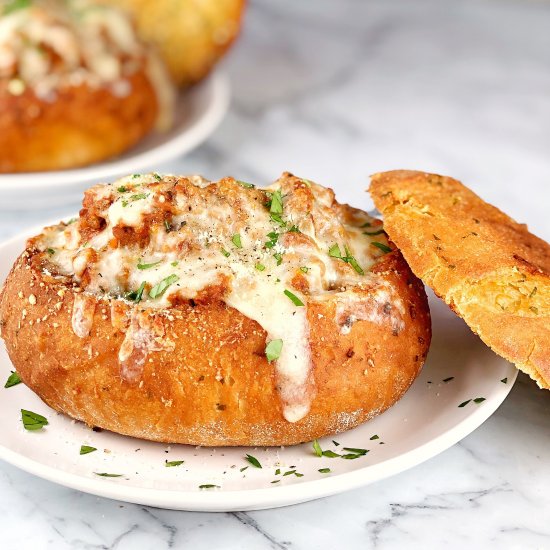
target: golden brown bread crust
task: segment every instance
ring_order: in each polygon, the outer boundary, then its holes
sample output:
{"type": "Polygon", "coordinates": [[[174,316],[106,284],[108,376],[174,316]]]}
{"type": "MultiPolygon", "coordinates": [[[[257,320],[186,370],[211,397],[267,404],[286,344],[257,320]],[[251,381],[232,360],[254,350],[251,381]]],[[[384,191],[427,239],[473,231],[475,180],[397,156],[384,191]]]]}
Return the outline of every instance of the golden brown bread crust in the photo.
{"type": "Polygon", "coordinates": [[[227,51],[239,34],[242,18],[246,4],[245,0],[204,0],[200,2],[185,0],[154,0],[101,0],[102,3],[115,6],[124,9],[134,17],[140,36],[157,47],[168,67],[173,78],[178,85],[184,87],[199,82],[210,72],[215,64],[227,51]]]}
{"type": "Polygon", "coordinates": [[[414,273],[442,297],[493,350],[512,362],[535,379],[541,388],[550,388],[550,245],[529,232],[524,224],[519,224],[496,208],[488,204],[459,182],[449,177],[412,171],[393,171],[374,175],[369,190],[377,207],[384,216],[384,228],[402,252],[414,273]]]}
{"type": "MultiPolygon", "coordinates": [[[[39,270],[33,260],[34,252],[31,248],[21,255],[8,277],[0,297],[0,325],[10,358],[24,382],[53,408],[89,424],[136,437],[167,442],[207,445],[283,445],[298,443],[349,429],[382,412],[397,401],[416,377],[425,359],[431,336],[429,309],[422,284],[412,273],[397,250],[385,255],[372,271],[383,275],[405,306],[403,330],[395,331],[390,322],[356,321],[348,334],[341,334],[334,320],[335,303],[331,301],[308,302],[308,320],[311,326],[311,346],[316,393],[309,415],[294,424],[284,420],[273,367],[265,358],[266,333],[258,324],[220,301],[197,304],[185,303],[169,310],[148,310],[169,338],[175,342],[175,350],[151,353],[139,384],[121,379],[117,356],[124,334],[112,324],[110,300],[97,298],[91,334],[84,339],[77,337],[71,329],[71,315],[75,291],[39,270]]],[[[121,311],[133,306],[117,299],[121,311]]]]}
{"type": "Polygon", "coordinates": [[[132,92],[124,97],[117,97],[106,87],[92,89],[86,84],[59,90],[54,102],[39,99],[29,87],[20,95],[13,95],[8,91],[9,81],[0,78],[0,173],[66,169],[91,164],[120,154],[135,144],[153,128],[159,108],[155,92],[143,69],[127,77],[132,92]]]}

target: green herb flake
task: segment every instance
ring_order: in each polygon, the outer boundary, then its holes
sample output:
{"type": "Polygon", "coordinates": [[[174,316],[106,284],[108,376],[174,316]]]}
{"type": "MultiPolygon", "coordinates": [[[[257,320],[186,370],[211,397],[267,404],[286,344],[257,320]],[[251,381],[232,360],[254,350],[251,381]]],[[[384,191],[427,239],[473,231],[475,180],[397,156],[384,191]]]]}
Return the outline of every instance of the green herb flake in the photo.
{"type": "Polygon", "coordinates": [[[249,466],[245,466],[245,467],[240,468],[240,472],[243,472],[249,468],[249,466]]]}
{"type": "Polygon", "coordinates": [[[279,479],[271,481],[271,485],[272,484],[278,483],[282,480],[279,479]]]}
{"type": "Polygon", "coordinates": [[[55,254],[55,250],[52,248],[47,248],[46,250],[49,255],[52,256],[55,254]]]}
{"type": "Polygon", "coordinates": [[[128,201],[124,200],[122,202],[122,206],[125,207],[127,207],[128,203],[128,201]]]}
{"type": "Polygon", "coordinates": [[[253,456],[249,454],[248,453],[245,457],[246,460],[252,465],[256,468],[262,468],[261,464],[258,459],[253,456]]]}
{"type": "Polygon", "coordinates": [[[330,257],[341,259],[342,259],[342,255],[338,244],[335,244],[330,247],[328,252],[330,257]]]}
{"type": "Polygon", "coordinates": [[[280,475],[281,471],[278,467],[275,471],[275,475],[280,475]]]}
{"type": "Polygon", "coordinates": [[[236,248],[240,249],[242,248],[242,244],[240,235],[238,233],[233,235],[232,239],[231,239],[236,248]]]}
{"type": "Polygon", "coordinates": [[[296,470],[290,470],[286,472],[282,475],[285,476],[292,475],[296,473],[296,470]]]}
{"type": "Polygon", "coordinates": [[[149,295],[152,299],[156,299],[164,294],[168,287],[179,280],[179,275],[173,274],[162,280],[149,291],[149,295]]]}
{"type": "Polygon", "coordinates": [[[270,214],[281,215],[283,214],[283,201],[282,194],[280,189],[279,189],[272,193],[270,205],[269,211],[270,209],[270,214]]]}
{"type": "Polygon", "coordinates": [[[36,431],[41,429],[45,426],[49,424],[48,420],[43,416],[39,414],[25,409],[21,409],[21,415],[23,424],[25,429],[29,431],[36,431]]]}
{"type": "Polygon", "coordinates": [[[201,484],[203,485],[199,485],[199,489],[201,490],[216,489],[214,488],[220,489],[221,487],[217,485],[213,484],[201,484]]]}
{"type": "Polygon", "coordinates": [[[261,264],[262,263],[258,263],[256,264],[255,265],[255,269],[259,271],[264,271],[266,269],[265,265],[261,264]]]}
{"type": "Polygon", "coordinates": [[[349,263],[358,274],[363,275],[364,275],[364,270],[361,268],[356,260],[351,254],[350,250],[345,246],[346,257],[342,258],[345,262],[349,263]]]}
{"type": "Polygon", "coordinates": [[[236,183],[243,187],[247,189],[251,189],[255,188],[255,185],[241,180],[236,180],[236,183]]]}
{"type": "Polygon", "coordinates": [[[271,232],[266,235],[269,239],[265,244],[264,242],[264,247],[269,249],[274,247],[278,240],[279,234],[275,232],[271,232]]]}
{"type": "Polygon", "coordinates": [[[128,191],[127,187],[125,187],[124,185],[119,187],[118,186],[117,191],[120,193],[124,193],[128,191]]]}
{"type": "Polygon", "coordinates": [[[18,373],[15,371],[11,371],[11,373],[6,382],[4,386],[4,388],[9,388],[19,384],[22,382],[20,377],[18,373]]]}
{"type": "Polygon", "coordinates": [[[268,362],[274,361],[278,359],[281,353],[283,345],[283,340],[279,339],[274,339],[276,340],[272,340],[266,345],[265,352],[268,362]]]}
{"type": "Polygon", "coordinates": [[[225,249],[222,247],[220,250],[221,252],[224,257],[228,257],[230,256],[230,252],[225,249]]]}
{"type": "Polygon", "coordinates": [[[483,397],[478,397],[474,399],[473,398],[473,402],[477,404],[481,403],[487,399],[483,397]]]}
{"type": "Polygon", "coordinates": [[[504,378],[500,380],[501,382],[502,383],[507,384],[508,379],[507,378],[506,376],[505,378],[504,378]]]}
{"type": "Polygon", "coordinates": [[[336,446],[340,446],[340,443],[334,440],[332,440],[332,443],[336,446]]]}
{"type": "Polygon", "coordinates": [[[390,247],[385,244],[375,241],[371,243],[373,245],[385,253],[389,253],[393,251],[392,250],[390,247]]]}
{"type": "Polygon", "coordinates": [[[168,233],[172,231],[172,227],[170,223],[166,218],[164,221],[165,232],[166,231],[168,233]]]}
{"type": "Polygon", "coordinates": [[[379,436],[376,434],[372,436],[371,435],[370,440],[375,440],[379,439],[379,436]]]}
{"type": "Polygon", "coordinates": [[[283,258],[282,254],[278,253],[274,253],[273,256],[275,258],[277,267],[278,266],[281,265],[283,258]]]}
{"type": "Polygon", "coordinates": [[[175,467],[179,466],[184,463],[184,460],[177,460],[169,461],[165,460],[165,467],[175,467]]]}
{"type": "Polygon", "coordinates": [[[465,401],[458,405],[459,408],[465,407],[467,404],[471,402],[471,399],[469,399],[465,401]]]}
{"type": "Polygon", "coordinates": [[[359,448],[350,448],[344,447],[343,450],[359,455],[366,455],[369,451],[370,450],[359,448]]]}
{"type": "Polygon", "coordinates": [[[306,267],[307,266],[302,266],[301,268],[300,266],[300,271],[302,271],[302,272],[307,274],[308,273],[310,268],[306,267]]]}
{"type": "Polygon", "coordinates": [[[157,173],[153,173],[152,176],[158,181],[162,181],[162,177],[157,173]]]}
{"type": "Polygon", "coordinates": [[[300,229],[296,225],[292,225],[288,231],[289,232],[301,233],[300,229]]]}
{"type": "Polygon", "coordinates": [[[322,456],[330,458],[334,458],[342,456],[330,450],[326,450],[322,452],[322,456]]]}
{"type": "Polygon", "coordinates": [[[442,380],[445,383],[447,383],[455,378],[454,376],[449,376],[451,377],[448,377],[442,380]]]}
{"type": "Polygon", "coordinates": [[[373,236],[379,235],[384,233],[386,232],[382,229],[372,232],[363,232],[364,235],[373,236]]]}
{"type": "Polygon", "coordinates": [[[304,477],[304,474],[296,472],[293,474],[297,477],[304,477]]]}
{"type": "Polygon", "coordinates": [[[79,453],[81,455],[85,455],[93,452],[97,450],[97,448],[90,446],[85,445],[81,445],[79,453]]]}
{"type": "Polygon", "coordinates": [[[149,195],[146,193],[142,193],[138,194],[135,194],[130,197],[130,200],[135,201],[144,199],[149,195]]]}
{"type": "Polygon", "coordinates": [[[125,474],[120,474],[101,472],[94,472],[95,475],[102,477],[115,478],[121,477],[125,474]]]}
{"type": "Polygon", "coordinates": [[[133,174],[132,177],[134,179],[141,177],[141,174],[133,174]]]}
{"type": "Polygon", "coordinates": [[[284,293],[293,303],[295,305],[298,307],[303,307],[305,304],[294,294],[288,290],[284,289],[284,293]]]}
{"type": "Polygon", "coordinates": [[[155,262],[142,264],[141,261],[141,259],[138,260],[137,268],[140,270],[144,270],[149,269],[154,266],[159,264],[162,261],[160,260],[159,260],[155,262]]]}
{"type": "Polygon", "coordinates": [[[317,457],[321,457],[323,456],[323,452],[320,445],[317,440],[315,440],[312,442],[314,453],[317,457]]]}
{"type": "Polygon", "coordinates": [[[127,293],[125,297],[128,300],[138,303],[142,300],[142,298],[146,283],[146,281],[143,281],[138,289],[138,290],[127,293]]]}
{"type": "Polygon", "coordinates": [[[365,455],[363,454],[348,453],[341,456],[341,458],[349,460],[356,459],[361,457],[365,455]]]}
{"type": "Polygon", "coordinates": [[[331,469],[329,468],[322,468],[317,471],[324,474],[328,473],[331,473],[331,469]]]}
{"type": "Polygon", "coordinates": [[[179,263],[179,261],[172,261],[170,265],[174,267],[176,267],[179,263]]]}

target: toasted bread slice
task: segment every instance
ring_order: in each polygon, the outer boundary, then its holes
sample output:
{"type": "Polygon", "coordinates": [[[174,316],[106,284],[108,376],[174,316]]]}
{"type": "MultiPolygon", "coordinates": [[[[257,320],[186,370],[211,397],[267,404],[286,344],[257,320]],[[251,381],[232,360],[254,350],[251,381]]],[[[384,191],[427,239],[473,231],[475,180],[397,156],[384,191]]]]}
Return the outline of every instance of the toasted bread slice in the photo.
{"type": "Polygon", "coordinates": [[[529,232],[526,225],[518,223],[492,205],[487,203],[458,181],[449,177],[414,171],[392,171],[373,175],[369,190],[377,207],[383,213],[385,230],[402,252],[413,272],[452,308],[488,346],[532,377],[541,388],[550,389],[550,245],[529,232]]]}

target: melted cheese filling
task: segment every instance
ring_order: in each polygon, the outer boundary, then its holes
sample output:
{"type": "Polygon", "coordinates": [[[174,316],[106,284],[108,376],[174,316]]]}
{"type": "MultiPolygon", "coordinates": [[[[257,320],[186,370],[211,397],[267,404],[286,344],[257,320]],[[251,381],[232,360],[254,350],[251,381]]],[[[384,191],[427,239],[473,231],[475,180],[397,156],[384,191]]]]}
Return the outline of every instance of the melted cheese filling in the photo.
{"type": "MultiPolygon", "coordinates": [[[[173,343],[166,342],[162,328],[150,326],[144,313],[153,309],[168,309],[179,300],[204,299],[204,293],[220,287],[216,297],[259,324],[267,334],[266,342],[282,340],[282,349],[274,364],[284,417],[294,423],[307,415],[315,391],[312,380],[307,302],[337,296],[335,322],[345,335],[356,320],[366,319],[377,322],[401,323],[402,305],[396,304],[389,289],[380,286],[377,276],[369,272],[388,244],[380,223],[363,212],[337,203],[331,190],[289,175],[264,190],[247,188],[229,177],[215,184],[198,177],[182,178],[148,175],[123,178],[110,185],[94,187],[86,193],[85,210],[101,205],[94,215],[104,226],[86,234],[86,212],[78,222],[48,228],[36,241],[59,274],[75,278],[87,294],[108,295],[130,301],[140,299],[129,319],[112,319],[127,331],[119,356],[122,377],[130,381],[138,379],[148,353],[174,348],[173,343]],[[372,297],[367,299],[356,290],[373,287],[372,297]],[[391,315],[386,305],[391,302],[391,315]]],[[[75,334],[83,338],[90,333],[89,309],[84,294],[79,294],[74,306],[73,327],[75,334]]]]}

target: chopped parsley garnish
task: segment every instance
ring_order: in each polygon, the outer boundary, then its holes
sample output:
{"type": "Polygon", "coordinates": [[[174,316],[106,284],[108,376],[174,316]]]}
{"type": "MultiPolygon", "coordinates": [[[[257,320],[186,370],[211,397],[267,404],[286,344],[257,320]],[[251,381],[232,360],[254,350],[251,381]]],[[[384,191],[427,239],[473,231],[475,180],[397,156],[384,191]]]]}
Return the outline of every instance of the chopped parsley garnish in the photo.
{"type": "Polygon", "coordinates": [[[123,185],[119,187],[118,186],[117,191],[120,193],[124,193],[128,191],[127,187],[126,187],[123,185]]]}
{"type": "Polygon", "coordinates": [[[80,449],[80,450],[79,454],[82,455],[88,454],[93,452],[97,450],[97,448],[91,446],[83,445],[82,445],[80,449]]]}
{"type": "Polygon", "coordinates": [[[179,275],[173,274],[162,280],[149,291],[149,296],[153,299],[157,298],[163,295],[167,288],[171,285],[179,280],[179,275]]]}
{"type": "Polygon", "coordinates": [[[274,339],[276,340],[272,340],[266,345],[265,352],[268,362],[276,361],[280,356],[282,350],[283,344],[283,340],[279,339],[274,339]]]}
{"type": "Polygon", "coordinates": [[[236,180],[237,183],[241,186],[248,189],[252,189],[255,188],[255,185],[241,180],[236,180]]]}
{"type": "Polygon", "coordinates": [[[172,261],[170,265],[174,267],[176,267],[179,263],[179,261],[172,261]]]}
{"type": "Polygon", "coordinates": [[[296,470],[290,470],[286,472],[282,475],[285,476],[292,475],[296,473],[296,470]]]}
{"type": "Polygon", "coordinates": [[[314,440],[312,444],[313,446],[314,454],[319,457],[322,457],[323,452],[320,445],[317,440],[314,440]]]}
{"type": "Polygon", "coordinates": [[[361,455],[361,456],[366,454],[370,451],[369,450],[360,448],[350,448],[344,447],[343,450],[347,451],[354,454],[361,455]]]}
{"type": "Polygon", "coordinates": [[[240,472],[242,472],[248,469],[249,467],[250,466],[246,466],[241,468],[240,467],[240,472]]]}
{"type": "Polygon", "coordinates": [[[445,384],[446,383],[454,379],[454,376],[449,376],[451,377],[448,377],[442,380],[445,384]]]}
{"type": "Polygon", "coordinates": [[[255,269],[259,271],[264,271],[266,269],[265,265],[261,264],[262,263],[258,263],[256,264],[255,265],[255,269]]]}
{"type": "Polygon", "coordinates": [[[292,225],[288,231],[288,232],[292,232],[301,233],[300,229],[296,225],[292,225]]]}
{"type": "Polygon", "coordinates": [[[141,174],[133,174],[132,177],[134,179],[141,177],[141,174]]]}
{"type": "Polygon", "coordinates": [[[336,446],[340,446],[340,443],[334,440],[332,440],[332,443],[336,446]]]}
{"type": "Polygon", "coordinates": [[[347,454],[341,455],[341,458],[350,460],[351,459],[356,459],[361,457],[365,455],[363,454],[349,453],[347,454]]]}
{"type": "Polygon", "coordinates": [[[145,288],[146,282],[147,281],[143,281],[138,289],[138,290],[130,292],[125,295],[126,299],[138,303],[142,300],[142,296],[145,288]]]}
{"type": "Polygon", "coordinates": [[[160,260],[155,262],[142,264],[141,261],[141,257],[138,261],[137,268],[140,270],[144,270],[149,269],[154,266],[159,264],[162,261],[160,260]]]}
{"type": "Polygon", "coordinates": [[[29,431],[36,431],[41,429],[45,426],[49,424],[48,420],[43,416],[37,413],[27,410],[21,409],[21,415],[23,424],[25,429],[29,431]]]}
{"type": "MultiPolygon", "coordinates": [[[[357,273],[364,276],[364,271],[359,265],[357,261],[353,256],[347,246],[344,246],[345,256],[342,255],[339,245],[336,243],[329,248],[329,256],[335,258],[340,259],[345,262],[350,264],[357,273]]],[[[376,244],[375,242],[371,244],[376,244]]]]}
{"type": "Polygon", "coordinates": [[[478,404],[486,400],[486,398],[482,397],[478,397],[474,399],[473,398],[474,403],[478,404]]]}
{"type": "Polygon", "coordinates": [[[379,439],[379,436],[376,434],[374,435],[371,437],[370,436],[370,440],[375,440],[379,439]]]}
{"type": "Polygon", "coordinates": [[[330,458],[334,458],[342,456],[330,450],[326,450],[322,452],[322,456],[330,458]]]}
{"type": "Polygon", "coordinates": [[[165,467],[175,467],[179,466],[184,463],[184,460],[177,460],[169,461],[165,460],[165,467]]]}
{"type": "Polygon", "coordinates": [[[372,232],[363,232],[364,235],[373,236],[374,236],[385,233],[386,232],[382,229],[372,232]]]}
{"type": "Polygon", "coordinates": [[[222,247],[220,251],[221,251],[221,252],[224,257],[228,257],[230,256],[230,252],[226,250],[222,247]]]}
{"type": "Polygon", "coordinates": [[[281,471],[278,467],[275,472],[275,475],[280,475],[281,471]]]}
{"type": "Polygon", "coordinates": [[[299,307],[305,305],[297,296],[288,290],[284,289],[284,293],[294,304],[295,305],[299,307]]]}
{"type": "Polygon", "coordinates": [[[302,266],[301,268],[300,266],[300,271],[302,271],[302,272],[307,274],[308,273],[310,268],[306,267],[307,266],[302,266]]]}
{"type": "Polygon", "coordinates": [[[297,477],[303,477],[304,475],[304,474],[296,472],[293,474],[297,477]]]}
{"type": "Polygon", "coordinates": [[[266,235],[270,239],[264,244],[265,248],[273,248],[277,242],[278,240],[279,234],[275,232],[271,232],[266,235]]]}
{"type": "Polygon", "coordinates": [[[204,489],[208,489],[221,488],[220,486],[213,484],[202,484],[204,485],[199,485],[199,489],[204,490],[204,489]]]}
{"type": "Polygon", "coordinates": [[[252,465],[256,468],[262,468],[261,464],[258,459],[253,456],[249,454],[248,453],[245,457],[245,461],[246,460],[252,465]]]}
{"type": "Polygon", "coordinates": [[[172,227],[170,223],[166,218],[164,221],[164,226],[167,233],[171,232],[172,228],[172,227]]]}
{"type": "Polygon", "coordinates": [[[505,378],[504,378],[500,380],[502,383],[507,384],[508,379],[507,378],[506,376],[505,378]]]}
{"type": "Polygon", "coordinates": [[[55,254],[55,250],[52,248],[47,248],[47,252],[49,255],[53,255],[55,254]]]}
{"type": "Polygon", "coordinates": [[[467,404],[471,402],[471,399],[469,399],[465,401],[458,405],[459,408],[465,407],[467,404]]]}
{"type": "Polygon", "coordinates": [[[280,189],[277,190],[271,195],[270,207],[269,208],[271,214],[283,214],[283,205],[282,194],[280,189]]]}
{"type": "Polygon", "coordinates": [[[134,201],[145,199],[148,196],[147,193],[141,193],[139,194],[135,194],[130,197],[131,200],[134,201]]]}
{"type": "Polygon", "coordinates": [[[271,485],[272,484],[278,483],[282,480],[279,479],[271,481],[271,485]]]}
{"type": "Polygon", "coordinates": [[[6,382],[4,386],[4,388],[9,388],[19,384],[22,382],[19,375],[16,371],[11,371],[11,373],[6,382]]]}
{"type": "Polygon", "coordinates": [[[236,248],[240,249],[242,248],[242,244],[240,234],[237,233],[232,236],[232,242],[235,246],[236,248]]]}
{"type": "Polygon", "coordinates": [[[94,472],[95,475],[102,477],[106,477],[113,478],[121,477],[124,475],[122,474],[118,474],[103,472],[94,472]]]}
{"type": "Polygon", "coordinates": [[[388,246],[382,243],[375,241],[371,243],[371,244],[378,248],[385,253],[389,253],[392,252],[392,249],[388,246]]]}
{"type": "Polygon", "coordinates": [[[331,473],[331,469],[329,468],[322,468],[317,471],[324,474],[328,473],[331,473]]]}
{"type": "Polygon", "coordinates": [[[157,173],[153,173],[152,176],[158,181],[162,181],[162,177],[157,173]]]}
{"type": "Polygon", "coordinates": [[[283,255],[280,253],[274,253],[273,256],[275,258],[277,267],[278,266],[281,265],[283,259],[283,255]]]}

